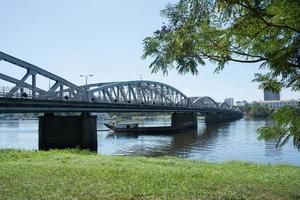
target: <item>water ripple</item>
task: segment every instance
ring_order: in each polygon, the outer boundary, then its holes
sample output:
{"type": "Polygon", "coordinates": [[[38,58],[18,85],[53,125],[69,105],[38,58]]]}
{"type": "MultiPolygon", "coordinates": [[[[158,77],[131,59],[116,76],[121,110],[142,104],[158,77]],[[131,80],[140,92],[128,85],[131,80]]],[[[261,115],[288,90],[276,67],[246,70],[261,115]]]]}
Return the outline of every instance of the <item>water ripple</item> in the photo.
{"type": "MultiPolygon", "coordinates": [[[[202,160],[218,162],[232,160],[240,160],[267,163],[286,163],[300,165],[300,154],[290,142],[282,148],[276,148],[276,141],[258,141],[256,130],[260,127],[268,125],[268,121],[258,120],[247,120],[243,119],[234,122],[218,124],[216,125],[206,126],[203,121],[199,121],[198,126],[198,130],[188,131],[170,136],[123,136],[111,134],[111,132],[98,132],[98,149],[100,154],[115,155],[132,155],[155,156],[163,156],[167,155],[190,159],[202,160]]],[[[0,121],[0,148],[10,148],[33,149],[37,149],[38,143],[38,120],[26,121],[0,121]]],[[[155,120],[144,120],[141,125],[145,126],[156,125],[170,125],[170,120],[155,120]]],[[[98,121],[98,128],[102,129],[104,121],[98,121]]]]}

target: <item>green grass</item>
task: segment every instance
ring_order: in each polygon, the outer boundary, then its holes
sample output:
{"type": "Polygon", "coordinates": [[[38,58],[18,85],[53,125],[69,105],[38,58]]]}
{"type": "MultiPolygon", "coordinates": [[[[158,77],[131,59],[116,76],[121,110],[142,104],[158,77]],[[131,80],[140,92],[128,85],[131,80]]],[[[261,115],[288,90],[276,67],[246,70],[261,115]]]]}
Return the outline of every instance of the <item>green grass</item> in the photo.
{"type": "Polygon", "coordinates": [[[266,165],[242,162],[210,163],[198,161],[190,161],[169,157],[155,158],[116,156],[106,156],[94,154],[86,151],[72,150],[60,151],[38,152],[7,150],[0,150],[0,199],[117,199],[220,199],[224,200],[235,199],[268,199],[272,200],[281,199],[300,199],[300,167],[283,165],[266,165]]]}

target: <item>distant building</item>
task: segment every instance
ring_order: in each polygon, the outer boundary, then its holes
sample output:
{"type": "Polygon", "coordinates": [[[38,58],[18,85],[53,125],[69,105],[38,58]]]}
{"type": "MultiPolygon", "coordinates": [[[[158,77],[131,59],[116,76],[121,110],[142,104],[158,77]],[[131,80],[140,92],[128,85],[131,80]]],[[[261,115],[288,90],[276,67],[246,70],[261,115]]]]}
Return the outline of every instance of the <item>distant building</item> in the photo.
{"type": "Polygon", "coordinates": [[[250,104],[245,100],[241,101],[236,101],[236,106],[244,106],[250,104]]]}
{"type": "Polygon", "coordinates": [[[242,101],[236,101],[236,106],[242,106],[242,101]]]}
{"type": "Polygon", "coordinates": [[[279,100],[263,101],[259,101],[258,103],[264,106],[274,109],[284,106],[291,106],[295,107],[299,105],[300,105],[300,100],[296,100],[292,99],[293,100],[279,100]]]}
{"type": "Polygon", "coordinates": [[[267,101],[280,100],[280,93],[278,92],[274,92],[270,90],[264,90],[264,101],[267,101]]]}
{"type": "Polygon", "coordinates": [[[234,105],[234,98],[227,98],[224,100],[224,104],[225,103],[231,106],[234,105]]]}

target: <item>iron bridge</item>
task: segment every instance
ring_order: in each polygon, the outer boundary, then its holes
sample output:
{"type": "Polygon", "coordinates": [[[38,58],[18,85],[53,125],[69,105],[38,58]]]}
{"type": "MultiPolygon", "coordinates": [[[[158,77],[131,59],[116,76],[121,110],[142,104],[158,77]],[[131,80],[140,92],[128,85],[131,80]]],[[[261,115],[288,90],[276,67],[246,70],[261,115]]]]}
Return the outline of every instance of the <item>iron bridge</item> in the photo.
{"type": "Polygon", "coordinates": [[[1,73],[0,74],[0,79],[9,83],[14,86],[7,88],[0,88],[0,113],[47,112],[197,112],[205,114],[223,113],[236,114],[242,114],[237,106],[230,106],[225,103],[218,103],[208,96],[196,97],[187,97],[184,93],[169,85],[160,82],[140,80],[136,81],[98,83],[81,86],[76,85],[66,80],[39,67],[7,54],[0,52],[0,62],[7,62],[21,68],[25,69],[26,73],[21,78],[17,78],[1,73]],[[53,83],[47,90],[40,88],[36,77],[41,77],[49,79],[53,83]]]}

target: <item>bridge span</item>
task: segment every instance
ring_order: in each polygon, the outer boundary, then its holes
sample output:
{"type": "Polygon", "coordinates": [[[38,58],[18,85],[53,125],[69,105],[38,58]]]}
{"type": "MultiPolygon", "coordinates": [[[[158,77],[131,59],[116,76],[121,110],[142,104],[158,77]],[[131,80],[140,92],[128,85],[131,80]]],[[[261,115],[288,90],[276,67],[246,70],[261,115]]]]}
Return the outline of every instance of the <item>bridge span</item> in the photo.
{"type": "Polygon", "coordinates": [[[0,51],[0,61],[12,64],[26,71],[20,79],[6,74],[0,73],[0,80],[4,81],[14,86],[7,88],[0,88],[0,113],[46,113],[45,117],[40,117],[39,128],[40,149],[71,147],[77,146],[94,150],[97,148],[96,118],[86,113],[109,112],[172,112],[172,125],[174,125],[188,121],[194,121],[194,127],[197,127],[197,113],[204,115],[206,123],[219,122],[242,118],[242,114],[238,108],[224,103],[218,103],[208,96],[188,97],[184,93],[173,87],[163,83],[152,81],[125,81],[119,82],[97,83],[79,86],[64,79],[39,67],[0,51]],[[47,90],[41,87],[42,83],[39,83],[39,76],[48,79],[53,83],[47,90]],[[56,116],[52,113],[67,113],[82,112],[82,116],[66,116],[68,117],[56,116]]]}

